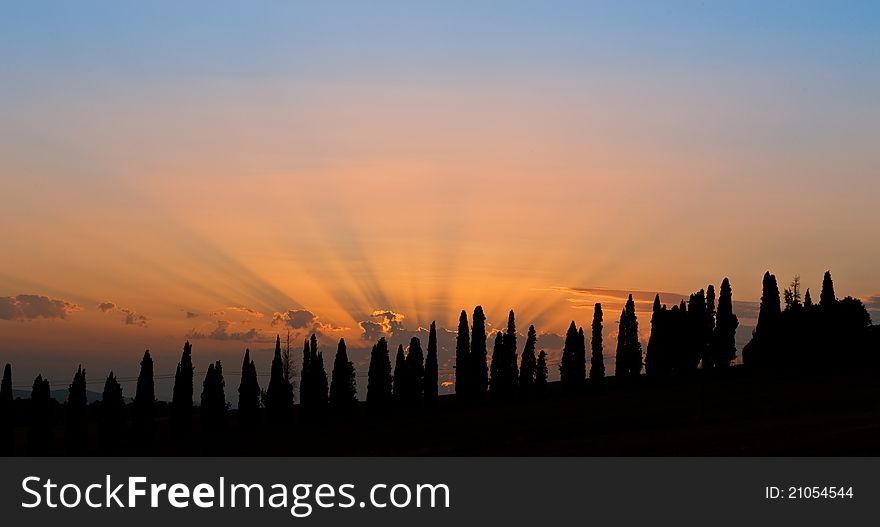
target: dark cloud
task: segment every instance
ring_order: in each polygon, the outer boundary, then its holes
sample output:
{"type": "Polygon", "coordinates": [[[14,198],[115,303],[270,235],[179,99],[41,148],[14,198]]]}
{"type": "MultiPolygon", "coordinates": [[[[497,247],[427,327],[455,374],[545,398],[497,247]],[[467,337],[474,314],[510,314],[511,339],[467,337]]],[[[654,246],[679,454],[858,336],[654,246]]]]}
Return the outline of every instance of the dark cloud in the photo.
{"type": "Polygon", "coordinates": [[[271,340],[270,338],[262,335],[256,328],[252,328],[242,331],[230,331],[233,322],[226,320],[217,320],[215,328],[209,332],[201,332],[194,329],[187,334],[187,338],[195,340],[200,339],[218,340],[222,341],[263,342],[271,340]]]}
{"type": "Polygon", "coordinates": [[[274,312],[271,325],[276,326],[280,325],[288,327],[298,332],[312,333],[318,335],[327,335],[347,329],[333,326],[332,324],[322,322],[318,316],[312,312],[306,309],[295,309],[284,312],[274,312]]]}
{"type": "Polygon", "coordinates": [[[102,312],[107,313],[117,312],[123,314],[122,322],[126,325],[130,325],[142,327],[148,327],[149,318],[133,309],[119,306],[113,302],[106,301],[98,304],[97,308],[102,312]]]}
{"type": "Polygon", "coordinates": [[[0,297],[0,320],[20,321],[31,320],[38,318],[55,319],[66,319],[69,313],[82,309],[77,305],[63,300],[55,299],[40,295],[20,294],[13,297],[0,297]]]}
{"type": "Polygon", "coordinates": [[[370,315],[374,320],[359,321],[359,326],[363,329],[362,339],[368,341],[377,340],[381,336],[391,337],[405,331],[404,324],[405,315],[389,310],[376,310],[370,315]]]}
{"type": "Polygon", "coordinates": [[[108,301],[109,302],[103,302],[97,305],[97,308],[102,312],[106,312],[111,311],[116,309],[116,304],[108,301]]]}

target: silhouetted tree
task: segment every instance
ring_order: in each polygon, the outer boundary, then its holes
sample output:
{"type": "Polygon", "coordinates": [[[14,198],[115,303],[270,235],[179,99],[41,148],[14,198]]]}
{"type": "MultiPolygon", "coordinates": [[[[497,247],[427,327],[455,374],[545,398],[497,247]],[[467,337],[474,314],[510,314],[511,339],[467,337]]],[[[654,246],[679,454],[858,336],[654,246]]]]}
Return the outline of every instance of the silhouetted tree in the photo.
{"type": "Polygon", "coordinates": [[[516,388],[518,381],[518,372],[517,357],[518,359],[516,328],[514,311],[510,309],[508,319],[507,328],[503,339],[505,352],[506,364],[505,373],[506,379],[505,383],[509,385],[509,391],[512,393],[516,388]]]}
{"type": "Polygon", "coordinates": [[[600,303],[596,303],[594,307],[594,314],[591,329],[592,329],[591,338],[591,363],[589,377],[594,384],[600,384],[605,375],[605,370],[603,350],[603,315],[602,308],[600,303]]]}
{"type": "Polygon", "coordinates": [[[377,343],[372,348],[368,376],[368,381],[367,394],[366,398],[368,407],[371,411],[382,411],[386,410],[390,407],[392,399],[392,387],[391,364],[387,342],[385,337],[381,337],[377,343]]]}
{"type": "Polygon", "coordinates": [[[461,310],[456,340],[455,371],[455,391],[458,396],[467,399],[472,392],[470,389],[470,377],[468,374],[472,361],[470,355],[470,343],[468,322],[466,312],[461,310]]]}
{"type": "Polygon", "coordinates": [[[538,357],[536,367],[535,390],[536,394],[543,395],[546,391],[548,375],[548,371],[546,354],[544,350],[541,350],[538,357]]]}
{"type": "Polygon", "coordinates": [[[307,409],[313,406],[311,396],[314,391],[311,381],[313,375],[311,369],[311,351],[309,339],[304,339],[302,366],[300,374],[301,375],[299,387],[300,393],[300,405],[301,409],[307,409]]]}
{"type": "Polygon", "coordinates": [[[238,390],[239,397],[238,404],[238,411],[239,419],[243,432],[255,425],[259,418],[260,402],[260,397],[261,393],[256,370],[255,363],[250,357],[249,349],[246,349],[242,364],[240,384],[238,390]]]}
{"type": "Polygon", "coordinates": [[[14,439],[13,435],[14,425],[11,365],[7,363],[5,366],[1,384],[0,385],[0,456],[5,455],[12,450],[14,443],[14,439]]]}
{"type": "Polygon", "coordinates": [[[30,426],[28,432],[28,445],[32,454],[45,454],[48,450],[52,441],[51,424],[52,420],[51,411],[51,397],[49,381],[38,375],[35,379],[32,389],[29,407],[30,426]]]}
{"type": "Polygon", "coordinates": [[[266,408],[268,416],[273,425],[278,426],[287,425],[292,413],[293,403],[293,389],[289,381],[286,380],[284,374],[284,366],[281,353],[280,335],[276,335],[276,340],[275,349],[271,365],[270,378],[266,392],[266,408]]]}
{"type": "Polygon", "coordinates": [[[406,361],[403,347],[401,343],[398,348],[395,360],[395,363],[393,379],[393,399],[397,405],[403,405],[406,400],[407,395],[406,391],[407,377],[406,369],[407,371],[406,361]]]}
{"type": "Polygon", "coordinates": [[[227,405],[225,397],[225,383],[222,372],[222,367],[221,360],[209,365],[203,384],[203,389],[201,395],[200,413],[203,431],[208,434],[217,433],[224,427],[227,405]]]}
{"type": "Polygon", "coordinates": [[[111,370],[106,379],[99,408],[98,430],[102,453],[112,453],[118,449],[122,434],[125,416],[125,403],[121,386],[111,370]]]}
{"type": "Polygon", "coordinates": [[[438,348],[435,320],[430,325],[426,359],[424,367],[424,386],[423,390],[425,406],[429,408],[435,407],[439,396],[438,348]]]}
{"type": "Polygon", "coordinates": [[[820,296],[820,300],[819,304],[822,309],[831,309],[836,304],[837,300],[835,294],[833,282],[830,271],[826,271],[824,274],[820,296]]]}
{"type": "Polygon", "coordinates": [[[578,330],[574,321],[571,322],[566,334],[563,351],[559,367],[560,373],[560,380],[563,391],[567,392],[571,392],[579,388],[582,384],[584,379],[579,377],[581,369],[577,362],[579,357],[579,340],[578,330]]]}
{"type": "Polygon", "coordinates": [[[537,337],[534,325],[530,325],[528,332],[526,341],[521,358],[521,363],[519,371],[519,388],[524,397],[529,397],[533,393],[536,380],[537,367],[536,348],[537,337]]]}
{"type": "Polygon", "coordinates": [[[757,323],[750,342],[743,348],[743,358],[744,364],[754,367],[761,367],[769,365],[778,366],[778,350],[780,343],[779,338],[781,314],[780,294],[778,284],[775,276],[766,271],[763,280],[762,294],[757,323]]]}
{"type": "Polygon", "coordinates": [[[578,369],[577,374],[577,378],[582,386],[587,378],[587,368],[586,366],[587,362],[586,343],[585,334],[583,328],[579,326],[576,343],[577,345],[575,363],[578,369]]]}
{"type": "Polygon", "coordinates": [[[418,407],[422,402],[424,382],[424,356],[420,341],[417,337],[412,337],[407,352],[405,362],[406,367],[405,372],[405,396],[407,404],[412,407],[418,407]]]}
{"type": "Polygon", "coordinates": [[[630,294],[621,315],[619,323],[618,346],[617,345],[615,374],[619,381],[638,380],[643,365],[641,344],[638,337],[638,325],[633,298],[630,294]]]}
{"type": "Polygon", "coordinates": [[[357,401],[356,381],[354,364],[348,358],[346,345],[344,339],[340,339],[338,345],[333,367],[329,399],[332,409],[339,414],[350,414],[356,409],[357,401]]]}
{"type": "Polygon", "coordinates": [[[665,377],[671,374],[672,368],[671,361],[668,355],[670,351],[666,340],[668,333],[668,313],[665,306],[661,305],[660,296],[656,294],[652,306],[651,331],[645,355],[645,365],[646,375],[651,379],[655,379],[665,377]]]}
{"type": "Polygon", "coordinates": [[[728,278],[724,278],[722,282],[719,296],[716,320],[711,349],[711,354],[715,367],[724,368],[728,367],[736,359],[736,331],[739,324],[737,316],[733,313],[732,296],[732,290],[728,278]]]}
{"type": "Polygon", "coordinates": [[[701,364],[703,369],[711,369],[716,365],[712,353],[712,343],[716,320],[716,298],[714,285],[711,284],[706,288],[704,320],[701,336],[702,341],[701,346],[701,364]]]}
{"type": "Polygon", "coordinates": [[[140,372],[137,380],[135,396],[132,407],[132,412],[134,435],[137,441],[143,446],[151,440],[152,436],[155,407],[155,392],[153,374],[153,362],[149,350],[146,350],[140,365],[140,372]]]}
{"type": "Polygon", "coordinates": [[[480,399],[484,397],[488,387],[487,341],[487,337],[485,323],[486,319],[481,306],[477,306],[474,311],[473,318],[473,326],[471,334],[471,369],[470,373],[474,397],[480,399]]]}
{"type": "Polygon", "coordinates": [[[323,415],[328,404],[328,377],[326,372],[322,353],[317,350],[317,337],[313,333],[310,339],[310,377],[312,405],[316,416],[323,415]]]}
{"type": "Polygon", "coordinates": [[[189,432],[191,425],[191,420],[193,401],[193,382],[194,370],[191,355],[192,345],[186,340],[183,350],[180,362],[178,363],[175,375],[172,400],[172,422],[175,429],[179,432],[189,432]]]}
{"type": "Polygon", "coordinates": [[[686,354],[684,363],[680,365],[683,372],[690,374],[697,369],[702,360],[708,353],[709,338],[712,333],[706,334],[707,314],[705,291],[701,290],[690,295],[687,310],[687,345],[685,349],[686,354]]]}
{"type": "Polygon", "coordinates": [[[288,329],[286,339],[286,344],[282,351],[281,357],[282,359],[282,368],[283,376],[287,384],[291,385],[292,394],[294,391],[295,363],[293,355],[291,351],[290,342],[290,333],[288,329]]]}
{"type": "Polygon", "coordinates": [[[491,358],[490,377],[490,391],[493,397],[498,398],[506,396],[509,392],[505,383],[507,370],[506,357],[506,353],[503,335],[502,331],[497,331],[494,342],[493,350],[491,358]]]}
{"type": "Polygon", "coordinates": [[[66,409],[67,416],[66,431],[66,440],[68,448],[75,453],[79,452],[84,448],[88,441],[87,434],[87,392],[86,373],[80,364],[72,382],[69,386],[69,391],[66,409]]]}

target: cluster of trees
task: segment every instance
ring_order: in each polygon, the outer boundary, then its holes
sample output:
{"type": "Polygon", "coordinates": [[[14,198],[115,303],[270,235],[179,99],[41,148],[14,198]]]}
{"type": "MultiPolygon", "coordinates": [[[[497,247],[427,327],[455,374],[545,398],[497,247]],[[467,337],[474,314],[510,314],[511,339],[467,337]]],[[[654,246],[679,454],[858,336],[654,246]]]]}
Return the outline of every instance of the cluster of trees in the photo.
{"type": "Polygon", "coordinates": [[[858,368],[875,365],[878,359],[876,326],[872,328],[870,316],[861,300],[848,296],[838,300],[830,271],[824,274],[819,302],[814,304],[809,288],[802,297],[800,276],[796,276],[781,295],[776,276],[768,272],[764,275],[761,301],[757,323],[751,341],[743,348],[743,360],[746,365],[757,368],[779,370],[858,368]]]}
{"type": "MultiPolygon", "coordinates": [[[[860,299],[836,297],[830,272],[825,273],[819,302],[814,304],[809,290],[802,296],[799,276],[781,294],[775,275],[765,273],[758,321],[751,340],[742,352],[745,365],[759,369],[858,367],[876,363],[880,334],[860,299]]],[[[621,385],[639,378],[643,367],[649,379],[692,376],[699,370],[728,369],[736,358],[736,331],[740,323],[734,312],[730,281],[723,279],[717,300],[712,284],[669,308],[656,296],[653,303],[650,338],[643,358],[633,297],[629,295],[618,321],[615,375],[621,385]]],[[[536,353],[538,337],[534,326],[529,326],[521,355],[518,351],[515,315],[511,309],[505,330],[494,333],[492,353],[488,356],[486,318],[481,306],[475,307],[470,326],[465,310],[460,314],[455,351],[455,392],[461,401],[539,396],[547,389],[548,359],[544,350],[536,353]]],[[[370,353],[366,401],[370,413],[398,410],[432,409],[437,404],[439,389],[437,326],[431,322],[426,353],[418,336],[397,348],[393,366],[387,339],[380,337],[370,353]]],[[[320,420],[328,415],[345,416],[357,411],[356,373],[343,338],[339,340],[329,380],[315,334],[304,341],[299,383],[299,414],[306,420],[320,420]]],[[[134,399],[127,406],[121,386],[112,370],[105,381],[101,401],[95,408],[98,440],[108,453],[131,419],[132,438],[141,443],[150,442],[158,402],[155,396],[153,360],[148,349],[142,357],[134,399]]],[[[238,419],[244,429],[252,427],[264,416],[273,426],[287,426],[294,419],[294,374],[289,341],[284,351],[277,336],[268,386],[262,391],[249,349],[245,350],[238,393],[238,419]]],[[[596,302],[592,319],[589,369],[585,333],[573,320],[567,329],[559,367],[561,389],[568,394],[582,388],[588,380],[597,387],[605,376],[602,305],[596,302]]],[[[170,405],[171,429],[180,436],[190,435],[195,411],[192,345],[186,342],[174,376],[173,396],[170,405]]],[[[34,381],[27,409],[28,445],[37,453],[49,446],[58,403],[51,397],[49,381],[38,375],[34,381]]],[[[221,361],[210,363],[202,384],[198,413],[203,431],[215,434],[223,429],[228,407],[221,361]]],[[[63,422],[69,448],[77,452],[85,449],[89,419],[85,369],[79,366],[70,385],[63,422]]],[[[13,445],[12,369],[7,363],[0,386],[0,447],[7,452],[13,445]]]]}
{"type": "Polygon", "coordinates": [[[648,376],[654,378],[691,375],[700,367],[704,370],[729,367],[736,358],[735,334],[739,323],[737,316],[733,313],[732,292],[729,279],[725,278],[722,282],[717,307],[715,289],[713,285],[690,295],[689,299],[669,308],[661,302],[659,294],[654,299],[651,322],[651,332],[645,359],[645,369],[648,376]]]}

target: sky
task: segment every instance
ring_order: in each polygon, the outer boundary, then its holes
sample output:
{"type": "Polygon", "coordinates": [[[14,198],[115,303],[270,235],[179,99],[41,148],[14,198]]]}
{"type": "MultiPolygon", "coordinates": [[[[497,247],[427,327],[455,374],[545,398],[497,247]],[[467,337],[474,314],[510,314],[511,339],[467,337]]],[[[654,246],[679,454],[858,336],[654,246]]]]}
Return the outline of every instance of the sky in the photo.
{"type": "MultiPolygon", "coordinates": [[[[875,2],[798,2],[334,1],[322,2],[9,2],[0,25],[0,362],[13,363],[16,387],[28,388],[37,372],[66,388],[78,364],[86,366],[91,389],[99,391],[108,370],[133,380],[145,348],[155,356],[157,374],[172,374],[185,340],[192,340],[197,371],[218,358],[226,364],[228,397],[233,400],[243,349],[251,348],[261,374],[268,372],[275,335],[290,336],[297,351],[306,335],[317,332],[328,366],[338,338],[345,338],[360,375],[365,373],[370,345],[380,334],[404,344],[435,320],[441,332],[441,380],[451,381],[452,341],[460,311],[483,305],[491,329],[502,327],[513,308],[522,334],[534,323],[554,367],[569,320],[589,327],[594,302],[605,305],[606,343],[613,342],[619,310],[630,291],[639,302],[640,337],[649,338],[649,305],[657,292],[667,304],[729,276],[741,322],[739,345],[749,340],[764,271],[771,270],[784,285],[799,273],[805,288],[819,289],[823,271],[832,269],[838,294],[862,297],[876,321],[880,315],[880,245],[876,244],[880,193],[880,6],[875,2]]],[[[170,396],[170,380],[158,380],[158,396],[170,396]]],[[[607,364],[613,365],[613,346],[606,345],[607,364]]]]}

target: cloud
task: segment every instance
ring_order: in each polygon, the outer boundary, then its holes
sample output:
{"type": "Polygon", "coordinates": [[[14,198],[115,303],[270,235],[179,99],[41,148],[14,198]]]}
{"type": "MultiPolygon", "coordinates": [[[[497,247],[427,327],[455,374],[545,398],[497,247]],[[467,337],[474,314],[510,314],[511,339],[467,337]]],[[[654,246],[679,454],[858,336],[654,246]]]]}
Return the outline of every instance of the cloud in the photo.
{"type": "Polygon", "coordinates": [[[362,339],[368,341],[376,340],[383,336],[390,337],[405,330],[403,323],[405,318],[403,314],[388,310],[374,310],[370,317],[378,320],[370,320],[360,321],[359,325],[363,331],[362,339]]]}
{"type": "Polygon", "coordinates": [[[293,309],[285,312],[277,312],[273,313],[272,322],[273,327],[279,325],[288,327],[298,332],[301,331],[318,335],[325,335],[335,332],[344,331],[348,328],[342,328],[336,327],[329,323],[322,322],[318,316],[309,310],[305,309],[293,309]]]}
{"type": "Polygon", "coordinates": [[[186,318],[189,319],[193,319],[199,317],[199,314],[191,311],[186,311],[186,318]]]}
{"type": "Polygon", "coordinates": [[[132,325],[142,327],[148,327],[149,318],[133,309],[119,306],[113,302],[106,301],[97,305],[97,308],[103,313],[108,313],[117,312],[123,314],[122,322],[126,325],[132,325]]]}
{"type": "Polygon", "coordinates": [[[232,322],[227,320],[217,320],[215,328],[209,332],[201,332],[194,329],[189,332],[186,337],[190,339],[204,339],[226,341],[241,341],[245,342],[260,341],[269,341],[271,339],[262,335],[256,328],[250,328],[244,331],[229,331],[232,326],[232,322]]]}
{"type": "Polygon", "coordinates": [[[63,300],[55,299],[40,295],[20,294],[13,297],[0,297],[0,320],[20,321],[31,320],[38,318],[55,319],[66,319],[68,314],[81,309],[78,305],[63,300]]]}
{"type": "Polygon", "coordinates": [[[107,301],[109,302],[103,302],[97,305],[97,308],[102,312],[106,313],[106,312],[115,310],[117,307],[115,303],[111,302],[107,301]]]}

